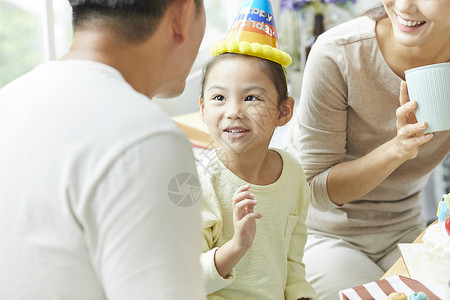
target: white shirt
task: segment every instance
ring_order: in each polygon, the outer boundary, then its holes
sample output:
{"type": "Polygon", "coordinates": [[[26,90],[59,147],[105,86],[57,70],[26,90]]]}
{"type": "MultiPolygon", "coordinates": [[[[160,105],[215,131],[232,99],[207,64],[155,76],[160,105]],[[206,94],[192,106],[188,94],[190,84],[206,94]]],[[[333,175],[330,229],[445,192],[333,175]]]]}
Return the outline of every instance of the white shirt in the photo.
{"type": "Polygon", "coordinates": [[[204,295],[199,257],[201,250],[201,225],[199,196],[194,193],[199,188],[190,143],[162,110],[129,86],[118,71],[106,65],[89,61],[62,61],[44,64],[0,90],[0,299],[33,299],[37,300],[66,299],[203,299],[204,295]],[[177,190],[178,185],[192,188],[177,190]]]}

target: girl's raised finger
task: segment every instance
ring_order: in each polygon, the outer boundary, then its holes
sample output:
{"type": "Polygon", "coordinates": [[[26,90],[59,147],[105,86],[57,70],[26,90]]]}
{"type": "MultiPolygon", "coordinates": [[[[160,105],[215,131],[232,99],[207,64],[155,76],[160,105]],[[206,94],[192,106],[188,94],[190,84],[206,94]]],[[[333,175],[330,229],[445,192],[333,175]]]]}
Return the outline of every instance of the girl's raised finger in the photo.
{"type": "Polygon", "coordinates": [[[262,214],[254,212],[249,214],[248,214],[244,216],[241,220],[241,222],[243,225],[248,222],[258,219],[261,219],[263,217],[262,214]]]}
{"type": "Polygon", "coordinates": [[[238,220],[242,219],[243,217],[249,213],[249,211],[253,212],[253,210],[257,203],[257,201],[252,199],[246,199],[237,203],[234,208],[234,213],[238,220]]]}
{"type": "Polygon", "coordinates": [[[233,205],[235,205],[240,202],[244,200],[245,199],[249,199],[253,200],[255,196],[255,195],[247,191],[244,191],[234,195],[232,201],[233,199],[233,205]]]}
{"type": "Polygon", "coordinates": [[[242,192],[245,191],[249,190],[250,186],[251,185],[247,184],[242,186],[241,186],[235,191],[234,195],[238,195],[237,194],[242,192]]]}

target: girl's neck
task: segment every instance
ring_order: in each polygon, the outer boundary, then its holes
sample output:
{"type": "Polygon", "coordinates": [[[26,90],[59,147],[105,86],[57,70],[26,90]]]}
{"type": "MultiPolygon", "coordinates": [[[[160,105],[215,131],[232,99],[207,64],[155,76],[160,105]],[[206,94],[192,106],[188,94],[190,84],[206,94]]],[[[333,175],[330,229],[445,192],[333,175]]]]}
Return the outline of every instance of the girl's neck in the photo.
{"type": "Polygon", "coordinates": [[[446,39],[436,40],[436,42],[414,47],[407,47],[398,43],[393,34],[392,25],[388,18],[385,18],[378,21],[376,27],[376,35],[379,46],[385,60],[390,67],[400,78],[404,79],[404,71],[416,67],[432,64],[448,62],[450,57],[450,40],[446,39]]]}
{"type": "Polygon", "coordinates": [[[246,182],[257,185],[267,185],[276,182],[281,175],[283,164],[281,156],[275,151],[266,149],[260,150],[255,150],[244,153],[237,154],[236,152],[220,148],[217,153],[219,158],[226,167],[237,176],[246,182]]]}

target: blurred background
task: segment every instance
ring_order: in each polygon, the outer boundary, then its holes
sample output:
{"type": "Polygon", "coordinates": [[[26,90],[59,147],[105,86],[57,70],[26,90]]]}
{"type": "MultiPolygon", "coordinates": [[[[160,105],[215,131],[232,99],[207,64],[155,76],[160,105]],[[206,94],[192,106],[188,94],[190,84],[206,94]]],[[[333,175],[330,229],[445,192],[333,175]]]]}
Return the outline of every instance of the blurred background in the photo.
{"type": "MultiPolygon", "coordinates": [[[[44,61],[57,59],[65,54],[69,49],[72,39],[71,10],[68,0],[0,0],[0,88],[17,77],[29,71],[44,61]]],[[[314,0],[304,0],[298,1],[272,0],[272,4],[280,42],[280,47],[295,57],[295,70],[300,71],[305,58],[301,52],[303,40],[311,35],[314,24],[312,17],[314,0]],[[307,3],[300,8],[298,3],[307,3]]],[[[204,0],[207,17],[206,32],[196,62],[193,67],[188,82],[194,81],[203,63],[210,57],[209,50],[213,43],[224,38],[242,3],[242,0],[204,0]]],[[[321,0],[330,3],[326,5],[324,25],[327,29],[351,18],[355,15],[377,4],[379,0],[349,0],[352,9],[347,9],[342,5],[335,5],[333,0],[321,0]]],[[[199,87],[197,83],[186,86],[186,94],[179,98],[166,101],[163,105],[171,116],[197,109],[197,101],[183,101],[189,103],[178,103],[192,93],[197,99],[199,87]]],[[[348,0],[335,1],[339,4],[348,0]]]]}
{"type": "MultiPolygon", "coordinates": [[[[68,51],[72,40],[71,10],[68,0],[0,0],[0,88],[9,82],[46,61],[58,59],[68,51]]],[[[381,5],[380,0],[271,0],[276,24],[280,48],[292,55],[293,63],[287,70],[290,95],[298,102],[301,91],[302,72],[308,52],[318,34],[328,29],[363,13],[373,7],[381,5]]],[[[210,57],[210,49],[213,43],[224,39],[242,3],[242,0],[204,0],[207,22],[205,35],[196,60],[188,77],[185,91],[180,96],[169,99],[153,99],[171,116],[198,111],[198,100],[200,85],[201,67],[210,57]]],[[[436,218],[436,203],[441,199],[442,193],[450,193],[450,156],[433,172],[424,194],[424,217],[429,222],[436,218]]],[[[286,147],[286,136],[289,124],[274,134],[272,146],[282,148],[286,147]]]]}

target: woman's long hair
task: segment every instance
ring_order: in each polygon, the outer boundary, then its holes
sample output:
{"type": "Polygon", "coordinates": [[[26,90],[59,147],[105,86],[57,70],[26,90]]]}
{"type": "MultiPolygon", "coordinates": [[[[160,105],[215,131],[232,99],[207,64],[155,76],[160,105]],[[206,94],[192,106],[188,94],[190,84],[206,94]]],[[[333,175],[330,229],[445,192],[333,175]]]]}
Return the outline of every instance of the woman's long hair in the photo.
{"type": "Polygon", "coordinates": [[[375,7],[366,11],[367,12],[362,13],[362,16],[367,16],[376,21],[378,21],[388,16],[385,10],[383,5],[381,5],[376,7],[375,7]]]}

